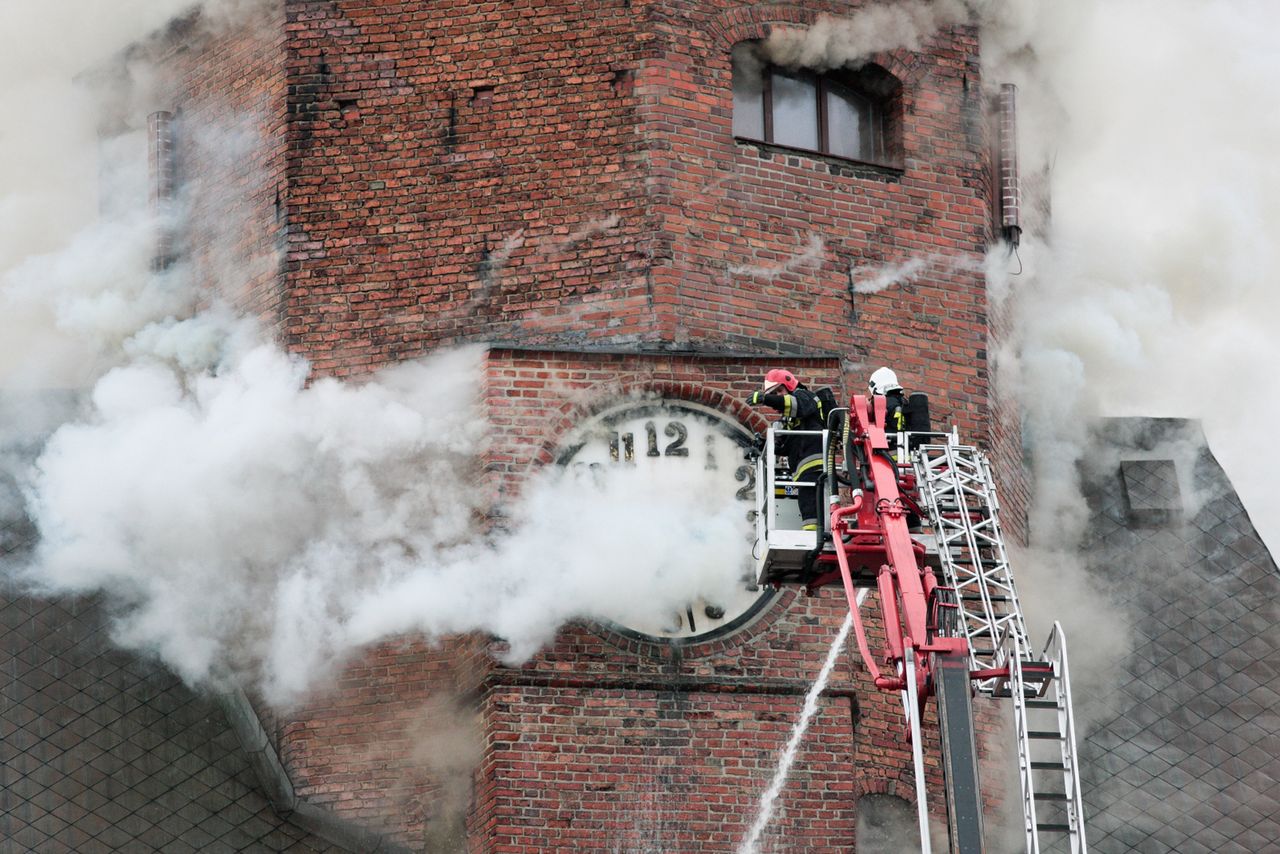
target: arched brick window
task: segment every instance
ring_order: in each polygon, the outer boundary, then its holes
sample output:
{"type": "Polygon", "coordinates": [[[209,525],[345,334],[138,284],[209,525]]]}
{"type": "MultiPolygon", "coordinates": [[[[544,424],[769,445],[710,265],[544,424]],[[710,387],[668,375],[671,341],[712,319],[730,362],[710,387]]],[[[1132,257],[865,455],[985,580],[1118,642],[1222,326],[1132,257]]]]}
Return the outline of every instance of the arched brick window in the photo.
{"type": "Polygon", "coordinates": [[[894,167],[900,162],[899,139],[901,86],[897,78],[876,64],[820,72],[771,65],[755,41],[736,44],[733,50],[733,134],[738,138],[894,167]]]}

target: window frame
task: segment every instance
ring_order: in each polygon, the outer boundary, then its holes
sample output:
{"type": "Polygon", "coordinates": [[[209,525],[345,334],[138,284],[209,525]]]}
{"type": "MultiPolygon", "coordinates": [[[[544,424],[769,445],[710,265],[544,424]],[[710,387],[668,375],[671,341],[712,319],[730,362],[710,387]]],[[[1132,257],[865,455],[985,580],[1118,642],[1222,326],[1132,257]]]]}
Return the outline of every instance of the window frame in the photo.
{"type": "Polygon", "coordinates": [[[892,123],[891,111],[896,108],[899,94],[877,95],[856,80],[856,72],[838,70],[819,72],[809,69],[800,69],[795,72],[773,64],[764,64],[760,70],[761,77],[760,100],[763,116],[763,139],[732,132],[734,139],[855,163],[860,163],[897,170],[902,168],[896,149],[895,140],[891,135],[892,123]],[[774,130],[773,80],[775,72],[811,77],[815,84],[818,148],[814,149],[776,141],[774,130]],[[828,102],[831,87],[833,83],[852,92],[865,100],[869,107],[867,115],[872,123],[870,156],[850,156],[832,151],[828,102]]]}

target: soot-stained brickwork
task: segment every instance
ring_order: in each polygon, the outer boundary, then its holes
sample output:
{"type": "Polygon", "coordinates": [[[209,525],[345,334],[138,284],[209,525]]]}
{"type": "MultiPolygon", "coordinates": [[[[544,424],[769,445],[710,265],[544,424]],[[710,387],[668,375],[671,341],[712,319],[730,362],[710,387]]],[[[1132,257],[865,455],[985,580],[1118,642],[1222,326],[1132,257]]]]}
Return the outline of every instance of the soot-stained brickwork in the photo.
{"type": "MultiPolygon", "coordinates": [[[[961,25],[933,34],[918,51],[895,50],[870,57],[901,83],[901,168],[878,167],[734,138],[730,49],[780,27],[807,28],[825,14],[850,15],[859,4],[806,4],[760,7],[717,2],[610,3],[587,10],[570,3],[410,7],[400,3],[289,0],[228,33],[185,20],[146,48],[173,72],[174,86],[154,104],[176,114],[177,175],[191,215],[186,254],[209,285],[233,290],[320,373],[353,375],[463,339],[549,346],[794,354],[832,352],[845,360],[852,389],[878,364],[894,364],[909,388],[933,394],[935,417],[984,442],[990,438],[989,335],[1011,336],[1006,310],[990,317],[981,263],[993,237],[989,149],[976,30],[961,25]],[[874,277],[910,260],[911,272],[886,286],[874,277]],[[232,283],[251,260],[248,284],[232,283]]],[[[1020,501],[1017,467],[1006,473],[1020,501]]]]}
{"type": "MultiPolygon", "coordinates": [[[[189,199],[185,255],[201,280],[230,294],[319,375],[354,377],[462,341],[488,344],[482,393],[494,433],[483,460],[483,486],[499,514],[531,472],[552,462],[576,422],[632,394],[694,402],[754,430],[763,422],[741,402],[768,367],[788,366],[813,383],[859,392],[875,366],[892,363],[908,388],[931,394],[934,420],[991,447],[1007,487],[1006,529],[1020,533],[1026,496],[1014,413],[992,407],[991,336],[1009,334],[1008,314],[990,316],[981,263],[993,237],[989,142],[976,30],[956,25],[927,36],[918,47],[867,56],[901,84],[894,166],[866,164],[733,138],[731,59],[733,44],[857,11],[861,3],[744,4],[715,0],[418,4],[380,0],[282,0],[239,28],[207,31],[196,18],[176,26],[147,46],[173,74],[164,108],[177,115],[178,178],[189,199]],[[253,258],[249,277],[227,277],[224,258],[253,258]],[[876,278],[910,260],[910,276],[876,278]]],[[[741,836],[846,607],[832,590],[811,599],[784,591],[740,630],[704,643],[647,642],[592,622],[565,627],[553,645],[519,668],[495,664],[489,638],[468,637],[430,646],[410,637],[372,649],[300,709],[260,714],[300,797],[417,847],[435,850],[730,850],[741,836]],[[480,745],[473,762],[442,762],[430,744],[443,732],[480,745]]],[[[771,840],[789,850],[843,850],[854,844],[858,797],[868,793],[913,797],[897,701],[870,690],[858,664],[838,670],[788,789],[771,840]]]]}
{"type": "Polygon", "coordinates": [[[199,282],[207,302],[224,300],[273,327],[283,311],[280,271],[285,227],[286,172],[284,32],[283,8],[270,3],[245,6],[256,11],[232,27],[192,14],[176,20],[150,40],[131,49],[123,61],[140,64],[157,63],[163,70],[164,88],[140,103],[172,114],[172,172],[176,185],[170,212],[180,224],[165,226],[174,233],[172,245],[167,244],[171,274],[199,282]]]}
{"type": "Polygon", "coordinates": [[[987,392],[987,311],[982,276],[974,269],[992,238],[986,149],[976,35],[964,27],[938,34],[918,53],[899,51],[874,58],[903,82],[904,169],[875,169],[733,139],[730,48],[780,25],[806,26],[823,13],[849,13],[848,4],[759,8],[717,3],[619,3],[585,9],[576,4],[481,4],[460,15],[446,4],[412,14],[394,3],[287,3],[288,171],[284,339],[326,373],[351,373],[465,338],[556,345],[637,345],[750,352],[835,352],[862,363],[893,362],[914,388],[934,393],[943,412],[968,432],[983,432],[987,392]],[[927,262],[915,279],[876,294],[855,291],[860,277],[914,257],[927,262]]]}

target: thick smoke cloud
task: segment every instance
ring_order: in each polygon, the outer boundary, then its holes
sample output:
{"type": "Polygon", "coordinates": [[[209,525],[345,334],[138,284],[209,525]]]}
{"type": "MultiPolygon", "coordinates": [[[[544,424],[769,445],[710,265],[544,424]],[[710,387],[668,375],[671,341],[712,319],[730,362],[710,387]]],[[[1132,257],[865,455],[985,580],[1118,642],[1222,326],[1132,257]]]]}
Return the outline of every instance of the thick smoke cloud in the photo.
{"type": "MultiPolygon", "coordinates": [[[[91,228],[100,203],[97,188],[108,180],[99,173],[97,110],[88,91],[75,80],[147,30],[159,26],[184,5],[176,2],[124,2],[107,7],[87,2],[64,4],[55,15],[47,5],[29,0],[17,0],[0,5],[0,77],[6,81],[0,96],[8,122],[0,142],[0,381],[9,387],[75,383],[86,380],[98,340],[122,323],[135,329],[139,325],[126,315],[162,311],[141,275],[149,260],[144,209],[137,205],[131,218],[91,228]],[[67,20],[93,21],[90,26],[67,26],[67,20]],[[103,315],[100,328],[89,316],[103,315]],[[77,340],[86,330],[90,341],[77,340]]],[[[103,143],[104,159],[115,153],[111,143],[103,143]]],[[[129,180],[118,173],[111,180],[129,180]]]]}
{"type": "MultiPolygon", "coordinates": [[[[490,632],[505,639],[512,661],[530,656],[569,618],[592,617],[658,625],[692,598],[716,596],[738,585],[749,545],[743,508],[699,468],[673,487],[633,470],[600,485],[555,470],[529,484],[528,501],[510,510],[508,531],[484,534],[488,496],[479,492],[477,465],[489,432],[480,408],[481,352],[461,349],[381,372],[359,384],[312,378],[306,364],[283,353],[220,300],[261,275],[263,258],[236,258],[219,245],[206,252],[200,291],[183,265],[158,273],[149,270],[159,224],[147,205],[144,125],[158,71],[139,55],[120,70],[113,58],[193,4],[153,1],[49,9],[33,2],[6,4],[0,12],[5,114],[30,117],[0,141],[0,442],[5,519],[17,512],[9,484],[18,482],[40,539],[28,561],[4,569],[39,592],[57,595],[104,592],[114,615],[114,636],[128,647],[156,652],[193,685],[253,684],[274,704],[298,701],[356,649],[401,633],[490,632]]],[[[184,139],[204,157],[239,158],[256,145],[251,116],[231,127],[185,127],[184,139]]],[[[224,0],[202,4],[203,29],[252,25],[264,3],[224,0]]],[[[617,218],[605,218],[592,228],[612,229],[617,218]]]]}
{"type": "MultiPolygon", "coordinates": [[[[993,277],[993,289],[1017,294],[1022,341],[1004,376],[1022,404],[1036,487],[1032,521],[1034,549],[1017,564],[1024,603],[1033,621],[1063,617],[1073,644],[1075,671],[1086,685],[1101,689],[1129,647],[1127,627],[1136,616],[1109,601],[1077,551],[1088,517],[1078,482],[1080,467],[1097,465],[1087,421],[1098,415],[1180,416],[1201,419],[1215,454],[1222,462],[1264,538],[1280,547],[1280,506],[1268,486],[1280,470],[1261,448],[1280,411],[1280,390],[1269,370],[1280,358],[1280,346],[1269,332],[1278,303],[1272,284],[1280,210],[1280,174],[1267,144],[1280,131],[1274,112],[1257,109],[1280,78],[1280,62],[1269,45],[1280,11],[1261,3],[1160,4],[1143,0],[1054,6],[1027,2],[993,3],[985,16],[984,47],[988,78],[1019,85],[1020,155],[1028,201],[1022,277],[993,277]]],[[[1109,715],[1103,689],[1078,693],[1085,718],[1109,715]]]]}
{"type": "Polygon", "coordinates": [[[257,346],[206,372],[183,372],[157,360],[138,359],[107,374],[93,389],[91,416],[59,429],[36,464],[31,511],[42,535],[31,570],[33,580],[55,592],[111,591],[121,608],[115,635],[126,646],[156,650],[190,683],[209,684],[234,676],[257,683],[273,703],[296,700],[356,648],[411,631],[431,637],[482,629],[506,639],[512,661],[529,657],[568,619],[587,616],[657,623],[693,597],[718,595],[740,578],[746,533],[744,513],[694,467],[678,488],[638,467],[597,486],[556,470],[534,481],[507,534],[478,537],[485,498],[477,489],[476,462],[489,432],[478,408],[482,350],[457,350],[386,370],[361,385],[323,379],[307,384],[307,365],[268,346],[257,346]]]}
{"type": "MultiPolygon", "coordinates": [[[[1019,102],[1025,174],[1047,176],[1051,220],[1027,223],[1039,236],[1024,255],[1030,266],[1023,317],[1027,345],[1022,370],[1023,398],[1046,414],[1043,421],[1069,425],[1088,414],[1189,416],[1203,419],[1212,445],[1272,547],[1280,546],[1280,509],[1267,486],[1278,471],[1257,448],[1280,412],[1280,391],[1270,371],[1280,352],[1271,328],[1277,304],[1273,283],[1280,221],[1280,171],[1269,151],[1280,124],[1275,112],[1259,108],[1280,78],[1280,61],[1270,44],[1280,16],[1274,4],[1224,2],[1180,4],[1129,0],[1053,7],[1023,2],[1004,4],[986,39],[992,65],[1024,90],[1019,102]]],[[[1083,436],[1076,428],[1071,436],[1050,429],[1039,434],[1078,447],[1083,436]]]]}
{"type": "MultiPolygon", "coordinates": [[[[192,294],[175,283],[148,275],[157,223],[147,205],[145,124],[153,103],[155,69],[142,59],[122,61],[125,49],[198,5],[194,0],[122,0],[108,4],[77,0],[52,5],[34,0],[11,0],[0,5],[0,105],[10,120],[0,138],[0,387],[83,387],[116,361],[123,341],[148,323],[189,313],[192,294]]],[[[268,0],[208,0],[201,4],[203,31],[246,25],[268,0]]]]}

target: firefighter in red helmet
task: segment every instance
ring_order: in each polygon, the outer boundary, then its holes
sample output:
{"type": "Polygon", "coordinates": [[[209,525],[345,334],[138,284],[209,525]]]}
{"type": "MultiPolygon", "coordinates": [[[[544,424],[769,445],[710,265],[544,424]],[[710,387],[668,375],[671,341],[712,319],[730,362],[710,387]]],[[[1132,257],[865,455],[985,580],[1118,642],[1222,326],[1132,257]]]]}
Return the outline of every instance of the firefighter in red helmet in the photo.
{"type": "MultiPolygon", "coordinates": [[[[766,405],[782,414],[776,426],[784,430],[820,431],[824,429],[818,398],[788,370],[774,369],[767,372],[761,390],[753,393],[749,399],[750,405],[766,405]]],[[[821,435],[780,435],[776,445],[777,451],[788,458],[792,480],[816,484],[823,470],[821,435]]],[[[804,530],[817,530],[818,495],[816,487],[800,486],[797,497],[804,530]]]]}

